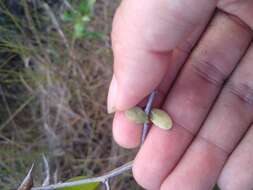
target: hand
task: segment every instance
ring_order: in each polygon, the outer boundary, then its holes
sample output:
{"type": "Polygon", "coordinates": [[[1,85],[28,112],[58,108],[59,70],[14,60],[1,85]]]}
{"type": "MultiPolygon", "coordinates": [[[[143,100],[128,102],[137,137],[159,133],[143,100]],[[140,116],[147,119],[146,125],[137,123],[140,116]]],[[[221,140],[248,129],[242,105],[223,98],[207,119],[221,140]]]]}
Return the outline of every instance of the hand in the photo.
{"type": "Polygon", "coordinates": [[[124,0],[116,13],[113,26],[112,37],[114,56],[114,74],[111,84],[108,97],[108,112],[116,112],[113,124],[113,134],[116,141],[125,148],[136,148],[140,143],[141,127],[127,120],[124,115],[123,111],[143,102],[147,96],[155,89],[158,91],[156,102],[156,107],[161,107],[172,117],[174,124],[172,130],[166,131],[156,127],[152,127],[144,144],[141,148],[134,162],[133,173],[135,178],[140,185],[149,190],[211,190],[217,181],[222,190],[253,190],[253,126],[251,126],[253,119],[253,47],[251,43],[253,35],[253,0],[222,0],[218,1],[206,0],[124,0]]]}

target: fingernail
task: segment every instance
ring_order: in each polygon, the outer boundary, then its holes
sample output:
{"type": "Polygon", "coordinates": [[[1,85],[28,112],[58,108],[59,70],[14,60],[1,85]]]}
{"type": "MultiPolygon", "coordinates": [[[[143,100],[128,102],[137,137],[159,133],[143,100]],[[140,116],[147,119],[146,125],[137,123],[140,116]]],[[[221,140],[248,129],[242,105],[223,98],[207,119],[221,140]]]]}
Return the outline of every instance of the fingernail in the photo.
{"type": "Polygon", "coordinates": [[[109,114],[114,113],[116,110],[116,106],[117,90],[117,82],[115,76],[113,76],[109,89],[108,97],[107,102],[107,110],[109,114]]]}

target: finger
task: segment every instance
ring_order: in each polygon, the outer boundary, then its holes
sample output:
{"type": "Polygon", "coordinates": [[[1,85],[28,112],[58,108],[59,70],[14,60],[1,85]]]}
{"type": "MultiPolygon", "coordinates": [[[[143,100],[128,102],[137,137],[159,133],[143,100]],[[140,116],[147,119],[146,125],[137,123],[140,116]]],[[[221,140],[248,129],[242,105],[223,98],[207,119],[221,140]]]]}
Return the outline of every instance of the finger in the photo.
{"type": "Polygon", "coordinates": [[[253,29],[253,8],[253,1],[251,0],[242,0],[237,1],[225,0],[220,0],[222,1],[218,1],[218,7],[224,11],[239,18],[243,22],[253,29]]]}
{"type": "Polygon", "coordinates": [[[219,187],[223,190],[249,190],[253,189],[253,152],[252,148],[253,142],[253,126],[251,126],[251,127],[242,141],[236,149],[229,158],[220,176],[218,181],[219,187]]]}
{"type": "Polygon", "coordinates": [[[180,190],[212,190],[214,186],[216,180],[221,168],[222,168],[227,156],[222,150],[212,145],[206,141],[199,138],[194,142],[188,150],[186,154],[179,163],[179,164],[168,177],[161,186],[160,190],[171,190],[175,189],[180,190]]]}
{"type": "Polygon", "coordinates": [[[223,13],[219,13],[215,17],[181,72],[167,98],[164,108],[172,117],[174,123],[174,127],[171,131],[167,132],[157,128],[152,128],[145,142],[136,158],[133,169],[134,175],[137,181],[144,187],[148,189],[158,189],[164,179],[176,164],[184,152],[201,125],[209,111],[224,82],[230,74],[243,54],[246,50],[251,40],[251,33],[229,17],[223,13]],[[154,148],[157,152],[160,150],[159,154],[154,154],[154,148]]]}
{"type": "Polygon", "coordinates": [[[153,90],[158,86],[166,73],[167,73],[171,55],[171,50],[178,46],[179,42],[184,40],[193,30],[203,22],[207,22],[216,6],[216,1],[202,0],[168,0],[140,0],[138,1],[132,0],[123,1],[116,14],[114,21],[112,35],[112,40],[114,56],[114,78],[109,91],[108,100],[108,111],[111,112],[117,110],[125,110],[137,104],[153,90]]]}
{"type": "MultiPolygon", "coordinates": [[[[182,42],[174,51],[173,49],[172,57],[172,61],[169,65],[169,71],[165,76],[157,89],[157,93],[155,99],[154,106],[159,108],[162,104],[166,95],[177,75],[180,69],[185,62],[191,51],[191,50],[199,38],[205,28],[207,23],[203,23],[203,25],[199,27],[188,37],[186,41],[182,42]]],[[[126,148],[134,148],[140,145],[141,135],[142,129],[142,125],[138,125],[133,123],[126,119],[123,112],[116,112],[114,119],[113,126],[113,135],[116,142],[120,145],[126,148]]],[[[141,105],[144,106],[145,104],[141,105]]]]}
{"type": "Polygon", "coordinates": [[[121,146],[129,149],[134,148],[138,146],[140,142],[142,127],[142,125],[138,124],[135,123],[130,121],[125,117],[124,112],[116,112],[113,121],[113,136],[115,141],[121,146]]]}
{"type": "Polygon", "coordinates": [[[213,186],[214,186],[228,156],[239,142],[245,132],[253,121],[253,67],[252,63],[253,55],[253,45],[247,53],[231,78],[222,91],[217,101],[199,133],[190,147],[182,159],[173,171],[171,175],[167,177],[167,178],[163,184],[161,189],[175,189],[176,186],[178,190],[211,190],[213,186]],[[187,187],[177,186],[182,184],[188,184],[187,187]],[[190,173],[195,174],[186,176],[185,173],[190,173]],[[199,165],[202,167],[195,167],[199,165]]]}

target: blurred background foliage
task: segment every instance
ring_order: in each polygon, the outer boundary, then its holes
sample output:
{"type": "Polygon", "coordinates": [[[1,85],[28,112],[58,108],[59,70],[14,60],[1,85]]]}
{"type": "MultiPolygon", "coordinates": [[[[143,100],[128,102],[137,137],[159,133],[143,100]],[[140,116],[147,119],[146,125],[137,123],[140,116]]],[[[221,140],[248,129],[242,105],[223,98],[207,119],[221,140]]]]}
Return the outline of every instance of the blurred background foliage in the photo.
{"type": "MultiPolygon", "coordinates": [[[[114,143],[111,136],[111,128],[112,116],[106,113],[106,102],[107,90],[112,72],[112,59],[110,39],[111,21],[119,0],[5,0],[0,0],[0,189],[5,190],[15,189],[20,183],[34,161],[36,165],[35,172],[35,184],[40,185],[45,177],[42,158],[43,153],[47,156],[52,174],[51,182],[64,181],[75,176],[90,176],[99,175],[120,165],[133,158],[136,151],[123,150],[114,143]]],[[[139,189],[129,173],[112,181],[112,189],[139,189]]]]}

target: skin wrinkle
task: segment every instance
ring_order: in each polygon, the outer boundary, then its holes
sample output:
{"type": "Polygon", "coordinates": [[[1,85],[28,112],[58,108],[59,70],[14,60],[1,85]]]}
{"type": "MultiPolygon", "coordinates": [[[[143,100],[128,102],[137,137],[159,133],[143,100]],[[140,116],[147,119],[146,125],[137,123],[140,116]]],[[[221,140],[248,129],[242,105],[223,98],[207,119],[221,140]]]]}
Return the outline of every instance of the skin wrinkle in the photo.
{"type": "Polygon", "coordinates": [[[206,121],[202,129],[199,133],[199,135],[203,136],[210,141],[226,150],[227,152],[231,153],[238,144],[238,143],[247,130],[247,126],[248,127],[252,120],[252,108],[244,106],[242,102],[235,97],[228,93],[225,89],[222,94],[224,94],[218,100],[212,111],[206,121]],[[235,106],[237,109],[235,110],[235,106]],[[223,140],[226,139],[226,141],[223,140]]]}
{"type": "Polygon", "coordinates": [[[219,68],[214,64],[211,63],[207,61],[202,61],[198,59],[199,58],[193,56],[193,57],[190,58],[192,59],[198,64],[192,64],[196,73],[212,84],[216,86],[221,87],[224,83],[227,78],[228,78],[228,74],[227,74],[219,68]]]}
{"type": "Polygon", "coordinates": [[[175,189],[180,190],[211,190],[214,185],[216,176],[219,174],[227,158],[227,154],[225,153],[219,148],[210,144],[202,139],[199,138],[193,142],[186,152],[186,153],[180,161],[180,162],[173,171],[173,173],[167,177],[167,178],[161,186],[160,190],[171,190],[175,189]],[[209,171],[213,168],[220,168],[217,170],[210,175],[209,171]],[[194,174],[198,176],[197,178],[194,178],[194,174]],[[209,176],[211,180],[207,180],[209,176]],[[191,159],[188,158],[191,157],[191,159]]]}
{"type": "Polygon", "coordinates": [[[199,136],[197,132],[193,132],[186,127],[179,124],[177,121],[173,120],[174,125],[175,127],[179,127],[186,131],[188,133],[189,133],[190,136],[192,136],[192,140],[197,138],[198,140],[198,138],[201,139],[212,146],[213,146],[221,150],[224,154],[228,156],[231,152],[222,147],[215,143],[210,141],[209,139],[204,136],[200,135],[199,136]]]}
{"type": "Polygon", "coordinates": [[[253,23],[251,17],[252,19],[253,14],[252,9],[253,5],[253,1],[251,0],[231,0],[233,1],[226,0],[222,0],[224,1],[219,1],[217,7],[221,10],[225,12],[236,20],[243,25],[251,29],[252,31],[253,27],[253,23]]]}
{"type": "Polygon", "coordinates": [[[230,20],[232,20],[243,28],[245,29],[245,31],[249,32],[247,33],[252,33],[252,30],[250,26],[248,25],[242,20],[237,16],[235,15],[231,15],[230,13],[226,12],[224,13],[228,14],[226,15],[232,19],[230,20]]]}
{"type": "Polygon", "coordinates": [[[253,45],[251,42],[251,46],[248,48],[248,52],[247,52],[242,60],[242,64],[238,66],[238,72],[235,71],[234,76],[235,79],[232,78],[228,83],[226,87],[230,93],[234,94],[236,96],[240,99],[247,105],[249,106],[249,107],[253,105],[253,83],[251,82],[252,74],[251,68],[242,70],[243,67],[249,67],[248,65],[252,63],[248,63],[247,60],[252,60],[253,56],[253,45]],[[237,75],[241,72],[241,77],[237,75]]]}
{"type": "Polygon", "coordinates": [[[192,26],[196,26],[201,24],[203,18],[204,21],[204,17],[208,17],[211,15],[207,15],[210,13],[211,14],[215,8],[215,4],[216,5],[218,0],[211,2],[208,0],[207,1],[205,0],[200,1],[196,0],[186,1],[182,0],[179,0],[175,1],[171,1],[169,5],[167,6],[169,7],[168,11],[172,11],[174,16],[175,16],[176,20],[180,20],[181,19],[187,23],[191,24],[192,26]],[[186,12],[182,12],[182,4],[184,4],[184,6],[188,8],[188,11],[186,12]],[[195,4],[198,3],[198,6],[191,6],[195,4]],[[200,13],[202,16],[202,18],[199,18],[200,13]],[[205,12],[206,14],[204,15],[201,13],[205,12]]]}
{"type": "Polygon", "coordinates": [[[217,6],[221,8],[222,10],[226,10],[230,12],[234,12],[238,10],[239,8],[238,9],[238,4],[240,5],[242,1],[249,1],[247,0],[223,0],[219,1],[217,6]]]}
{"type": "MultiPolygon", "coordinates": [[[[233,89],[240,93],[239,97],[233,93],[232,94],[234,96],[231,96],[231,88],[226,85],[220,97],[209,116],[209,120],[207,120],[202,129],[202,133],[201,131],[199,135],[203,135],[211,141],[220,144],[224,147],[230,152],[234,151],[241,139],[247,131],[249,127],[252,122],[253,117],[252,110],[253,112],[252,106],[245,101],[245,95],[247,98],[247,94],[252,94],[252,72],[251,55],[253,55],[253,50],[252,46],[245,55],[237,69],[236,69],[229,82],[230,84],[233,83],[233,89]],[[223,138],[229,138],[225,141],[222,141],[223,138]],[[248,75],[244,74],[248,72],[248,75]],[[231,119],[228,119],[230,115],[231,119]],[[216,132],[214,131],[216,127],[216,132]]],[[[244,170],[245,175],[248,171],[244,170]]],[[[233,153],[231,154],[232,158],[233,158],[233,153]]]]}
{"type": "Polygon", "coordinates": [[[225,147],[221,147],[223,146],[218,144],[214,142],[213,142],[205,136],[202,136],[202,134],[198,134],[198,132],[196,131],[192,131],[188,128],[182,125],[181,125],[179,121],[175,121],[175,119],[173,120],[174,126],[175,127],[179,127],[186,131],[190,135],[192,136],[192,139],[195,139],[193,138],[197,139],[199,138],[205,141],[209,144],[213,146],[215,146],[223,152],[224,152],[224,154],[228,155],[233,151],[230,149],[226,149],[225,147]]]}
{"type": "Polygon", "coordinates": [[[243,83],[238,85],[237,83],[237,85],[233,83],[229,83],[227,86],[227,87],[229,91],[230,92],[236,96],[244,102],[242,103],[248,104],[248,106],[252,106],[253,104],[253,86],[252,88],[249,84],[243,83]]]}

